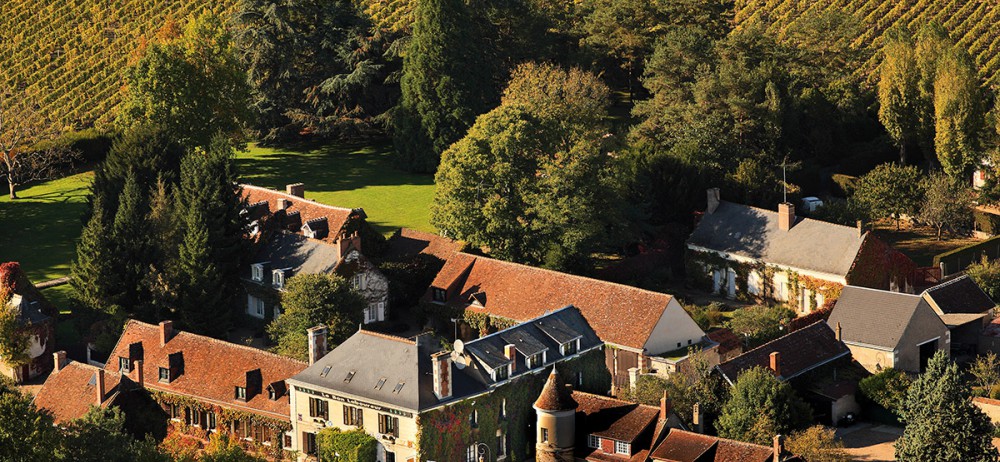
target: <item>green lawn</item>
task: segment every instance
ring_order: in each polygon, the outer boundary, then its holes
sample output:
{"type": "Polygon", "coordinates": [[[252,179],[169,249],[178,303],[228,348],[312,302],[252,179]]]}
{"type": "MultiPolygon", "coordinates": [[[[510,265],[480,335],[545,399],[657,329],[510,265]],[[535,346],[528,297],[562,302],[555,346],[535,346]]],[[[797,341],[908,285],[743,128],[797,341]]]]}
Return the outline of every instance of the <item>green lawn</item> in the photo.
{"type": "Polygon", "coordinates": [[[430,207],[434,192],[433,176],[406,173],[392,167],[391,143],[382,143],[371,146],[330,145],[314,149],[282,149],[251,147],[250,152],[238,154],[238,165],[243,181],[254,185],[283,190],[286,184],[300,182],[305,184],[306,198],[330,205],[351,208],[363,208],[368,216],[368,221],[379,231],[387,234],[402,226],[425,231],[435,231],[430,222],[430,207]]]}

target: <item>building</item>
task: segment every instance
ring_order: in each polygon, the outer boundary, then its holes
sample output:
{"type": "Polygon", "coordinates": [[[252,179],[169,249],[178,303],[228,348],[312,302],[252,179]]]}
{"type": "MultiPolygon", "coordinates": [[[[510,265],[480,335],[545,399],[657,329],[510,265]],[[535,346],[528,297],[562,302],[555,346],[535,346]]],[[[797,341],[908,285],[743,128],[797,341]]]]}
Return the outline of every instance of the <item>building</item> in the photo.
{"type": "Polygon", "coordinates": [[[993,313],[996,303],[966,274],[926,289],[921,295],[948,328],[951,333],[951,349],[954,354],[966,353],[971,354],[977,351],[982,330],[993,320],[993,313]]]}
{"type": "Polygon", "coordinates": [[[669,295],[618,284],[458,252],[451,257],[435,278],[425,298],[428,302],[448,306],[464,312],[465,320],[488,319],[490,323],[473,326],[466,322],[460,336],[468,338],[489,332],[492,326],[522,322],[539,317],[549,310],[569,305],[577,308],[602,341],[612,347],[606,349],[606,363],[616,389],[630,386],[630,369],[645,371],[658,367],[675,369],[686,360],[688,347],[700,347],[715,358],[713,364],[717,363],[716,344],[708,339],[675,298],[669,295]]]}
{"type": "Polygon", "coordinates": [[[60,351],[53,354],[54,369],[34,398],[34,405],[52,415],[55,425],[61,425],[84,416],[92,406],[105,408],[116,404],[121,396],[120,390],[126,389],[132,383],[127,379],[123,380],[122,376],[115,372],[108,372],[98,367],[67,360],[66,351],[60,351]]]}
{"type": "Polygon", "coordinates": [[[873,374],[884,368],[890,367],[913,373],[923,372],[929,359],[939,350],[949,352],[951,341],[949,329],[922,296],[851,286],[844,288],[828,319],[829,326],[840,333],[840,338],[850,349],[854,359],[873,374]]]}
{"type": "Polygon", "coordinates": [[[243,272],[244,287],[247,293],[245,312],[249,319],[265,324],[280,315],[280,294],[290,279],[299,274],[336,274],[348,280],[367,299],[367,307],[364,312],[364,323],[385,321],[389,307],[388,279],[361,253],[363,237],[369,229],[363,209],[350,209],[328,206],[304,199],[304,186],[300,184],[287,185],[286,193],[243,184],[243,193],[248,205],[246,210],[251,220],[256,249],[250,265],[243,272]]]}
{"type": "Polygon", "coordinates": [[[52,369],[51,355],[54,349],[54,320],[57,313],[55,309],[27,278],[17,262],[0,263],[0,292],[9,296],[5,308],[15,311],[20,328],[20,332],[27,337],[28,343],[24,356],[16,361],[6,358],[0,357],[0,373],[10,378],[16,383],[21,383],[38,377],[52,369]]]}
{"type": "Polygon", "coordinates": [[[680,429],[672,429],[666,437],[649,456],[653,462],[783,462],[802,461],[798,457],[785,455],[780,442],[780,438],[775,437],[775,443],[773,447],[769,447],[701,434],[680,429]]]}
{"type": "Polygon", "coordinates": [[[399,228],[388,240],[387,244],[386,259],[397,260],[422,254],[436,257],[443,262],[448,260],[453,255],[464,248],[465,244],[436,234],[424,232],[408,228],[399,228]]]}
{"type": "Polygon", "coordinates": [[[719,344],[718,350],[719,360],[720,363],[728,361],[742,354],[743,352],[743,344],[737,335],[728,328],[718,328],[706,334],[711,341],[719,344]]]}
{"type": "MultiPolygon", "coordinates": [[[[316,454],[316,434],[326,427],[349,429],[362,428],[379,441],[376,459],[380,462],[422,460],[477,461],[479,450],[489,451],[492,460],[525,447],[513,447],[511,442],[526,439],[531,429],[525,418],[532,402],[514,401],[527,390],[540,390],[544,373],[555,364],[571,372],[575,363],[589,361],[591,371],[600,367],[602,343],[575,307],[567,307],[470,342],[457,341],[452,352],[442,350],[440,344],[429,335],[405,338],[361,330],[324,356],[324,328],[310,329],[311,366],[288,380],[292,393],[293,448],[308,456],[316,454]],[[435,429],[439,426],[469,425],[469,441],[442,431],[421,432],[422,427],[435,429]]],[[[576,383],[585,388],[592,381],[581,369],[579,373],[570,372],[576,383]]],[[[596,388],[606,388],[609,382],[592,384],[596,388]]]]}
{"type": "Polygon", "coordinates": [[[305,363],[249,347],[173,329],[172,321],[165,321],[155,325],[129,320],[104,369],[106,375],[118,374],[148,391],[167,415],[174,429],[202,437],[214,432],[228,432],[259,452],[280,456],[283,448],[291,447],[289,395],[285,380],[307,368],[305,363]]]}
{"type": "Polygon", "coordinates": [[[786,203],[778,204],[777,212],[720,200],[718,187],[708,190],[708,207],[687,242],[688,256],[688,275],[704,288],[731,298],[784,302],[804,314],[824,305],[826,301],[836,299],[842,286],[853,285],[905,292],[912,291],[913,274],[917,266],[904,255],[894,250],[860,226],[852,227],[796,216],[794,204],[786,203]]]}

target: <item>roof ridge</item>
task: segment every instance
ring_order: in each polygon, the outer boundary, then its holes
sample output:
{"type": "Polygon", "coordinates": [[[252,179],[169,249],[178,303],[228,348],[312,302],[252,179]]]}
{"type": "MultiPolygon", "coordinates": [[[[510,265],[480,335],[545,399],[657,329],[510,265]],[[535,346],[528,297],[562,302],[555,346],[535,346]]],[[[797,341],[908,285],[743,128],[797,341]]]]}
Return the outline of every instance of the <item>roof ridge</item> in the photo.
{"type": "Polygon", "coordinates": [[[527,265],[519,263],[502,260],[485,256],[479,256],[470,254],[460,250],[457,254],[469,256],[473,258],[473,266],[476,259],[483,259],[490,262],[494,262],[505,265],[520,267],[540,272],[550,273],[565,276],[570,278],[591,281],[612,286],[620,287],[632,291],[668,297],[670,299],[676,298],[671,294],[663,293],[624,284],[559,271],[527,265]]]}
{"type": "Polygon", "coordinates": [[[847,285],[843,288],[851,288],[860,289],[882,293],[892,295],[909,296],[911,297],[922,298],[921,295],[907,293],[887,290],[871,288],[862,286],[851,285],[847,285]]]}
{"type": "MultiPolygon", "coordinates": [[[[472,343],[482,339],[485,339],[506,332],[523,325],[536,322],[541,319],[561,311],[571,308],[575,308],[581,317],[580,309],[572,304],[570,304],[563,307],[552,310],[547,310],[541,315],[524,321],[518,322],[516,320],[510,319],[516,323],[503,329],[502,329],[469,341],[467,343],[472,343]]],[[[498,315],[489,315],[496,318],[511,319],[498,315]]],[[[476,308],[487,309],[484,307],[474,307],[476,308]]]]}
{"type": "Polygon", "coordinates": [[[331,205],[323,203],[310,199],[293,195],[277,190],[260,186],[253,185],[248,183],[241,183],[240,187],[245,189],[248,188],[263,191],[280,195],[286,198],[300,201],[304,201],[324,207],[339,210],[352,212],[356,209],[331,205]]]}
{"type": "Polygon", "coordinates": [[[361,333],[390,340],[396,341],[413,345],[417,345],[417,341],[409,338],[368,330],[362,328],[358,330],[361,333]]]}
{"type": "MultiPolygon", "coordinates": [[[[817,219],[800,215],[796,215],[797,218],[801,218],[802,221],[808,220],[816,222],[850,229],[857,230],[857,226],[851,226],[829,221],[817,219]]],[[[742,204],[729,201],[719,201],[735,205],[776,214],[779,213],[775,210],[768,209],[747,204],[742,204]]],[[[862,236],[868,233],[868,230],[862,236]]]]}
{"type": "Polygon", "coordinates": [[[647,408],[653,410],[658,410],[659,408],[655,406],[642,403],[634,402],[629,401],[607,396],[602,395],[573,389],[571,394],[578,394],[583,395],[589,397],[596,398],[600,400],[614,402],[629,405],[635,405],[639,408],[647,408]]]}
{"type": "Polygon", "coordinates": [[[928,288],[921,293],[926,293],[936,289],[945,287],[957,282],[958,281],[966,279],[972,279],[968,274],[963,274],[959,276],[951,279],[950,279],[928,288]]]}
{"type": "Polygon", "coordinates": [[[813,323],[793,331],[791,331],[777,338],[771,340],[738,356],[733,358],[725,362],[727,363],[736,359],[740,356],[746,355],[755,351],[763,348],[787,337],[797,333],[802,332],[819,324],[826,324],[827,322],[821,319],[816,321],[813,323]]]}
{"type": "MultiPolygon", "coordinates": [[[[256,348],[250,346],[218,339],[211,337],[177,329],[174,329],[174,338],[182,334],[200,339],[206,340],[215,343],[225,346],[238,348],[250,352],[262,354],[279,359],[285,360],[302,364],[307,364],[306,362],[293,358],[277,354],[269,351],[256,348]]],[[[133,319],[129,321],[145,327],[158,328],[158,325],[151,324],[133,319]]],[[[125,326],[127,331],[128,325],[125,326]]]]}

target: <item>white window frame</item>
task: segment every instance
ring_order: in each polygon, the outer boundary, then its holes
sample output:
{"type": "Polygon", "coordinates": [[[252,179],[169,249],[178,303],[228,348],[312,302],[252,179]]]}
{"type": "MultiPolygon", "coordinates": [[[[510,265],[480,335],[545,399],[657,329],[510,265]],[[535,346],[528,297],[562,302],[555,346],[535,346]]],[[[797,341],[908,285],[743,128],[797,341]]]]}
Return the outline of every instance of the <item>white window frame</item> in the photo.
{"type": "Polygon", "coordinates": [[[601,438],[592,434],[588,434],[588,446],[589,448],[600,449],[601,438]]]}
{"type": "Polygon", "coordinates": [[[544,362],[543,353],[537,353],[526,358],[526,365],[527,369],[534,369],[542,366],[544,362]]]}
{"type": "Polygon", "coordinates": [[[261,299],[253,295],[248,294],[248,304],[247,313],[251,316],[260,319],[264,319],[265,316],[264,303],[263,299],[261,299]]]}
{"type": "Polygon", "coordinates": [[[285,284],[285,276],[284,271],[279,269],[272,270],[272,285],[278,288],[283,288],[285,284]]]}
{"type": "Polygon", "coordinates": [[[252,269],[252,280],[258,282],[263,282],[263,265],[258,263],[251,265],[252,269]]]}
{"type": "Polygon", "coordinates": [[[631,453],[630,443],[615,440],[615,454],[623,454],[627,455],[631,453]]]}
{"type": "Polygon", "coordinates": [[[371,323],[377,321],[378,316],[377,315],[377,304],[373,303],[369,303],[367,307],[364,310],[364,323],[366,324],[371,323]]]}

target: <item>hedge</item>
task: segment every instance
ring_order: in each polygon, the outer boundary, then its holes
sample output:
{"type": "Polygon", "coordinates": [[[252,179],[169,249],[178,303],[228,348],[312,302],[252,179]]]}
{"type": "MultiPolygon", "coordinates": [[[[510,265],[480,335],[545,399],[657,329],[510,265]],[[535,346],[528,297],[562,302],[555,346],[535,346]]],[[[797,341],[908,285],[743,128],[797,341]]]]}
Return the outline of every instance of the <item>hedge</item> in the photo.
{"type": "Polygon", "coordinates": [[[933,266],[941,268],[943,277],[963,271],[971,265],[981,261],[984,254],[989,260],[1000,258],[1000,235],[981,242],[952,250],[935,256],[933,260],[933,266]]]}

